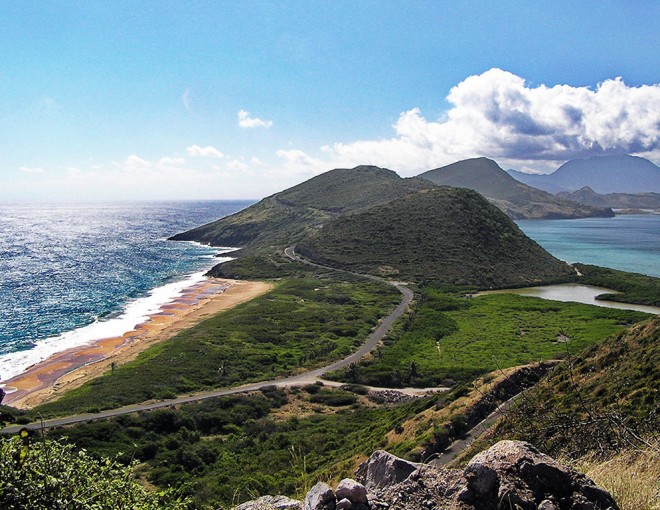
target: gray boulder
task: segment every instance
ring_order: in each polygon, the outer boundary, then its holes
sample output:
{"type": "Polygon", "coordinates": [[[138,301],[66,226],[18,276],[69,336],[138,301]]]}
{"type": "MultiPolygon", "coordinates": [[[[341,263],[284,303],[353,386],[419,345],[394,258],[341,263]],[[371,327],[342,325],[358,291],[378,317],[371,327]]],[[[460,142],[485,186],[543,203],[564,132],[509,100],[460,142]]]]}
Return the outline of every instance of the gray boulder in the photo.
{"type": "Polygon", "coordinates": [[[267,495],[251,501],[246,502],[236,507],[236,510],[302,510],[302,502],[300,501],[291,499],[285,496],[273,496],[267,495]]]}
{"type": "Polygon", "coordinates": [[[540,508],[555,508],[559,510],[578,508],[610,509],[614,510],[618,508],[613,498],[584,475],[560,465],[552,458],[540,452],[529,443],[517,441],[501,441],[489,449],[476,455],[469,463],[463,474],[466,481],[466,488],[460,492],[460,500],[485,509],[498,509],[519,508],[523,510],[536,510],[540,508]]]}
{"type": "Polygon", "coordinates": [[[306,495],[303,505],[303,510],[335,510],[336,506],[336,497],[334,492],[330,486],[322,482],[320,482],[313,486],[306,495]]]}
{"type": "Polygon", "coordinates": [[[378,450],[371,455],[368,460],[359,465],[356,471],[356,476],[359,481],[370,490],[380,488],[401,482],[408,478],[411,474],[420,467],[420,464],[410,462],[395,456],[383,450],[378,450]]]}
{"type": "Polygon", "coordinates": [[[354,504],[368,504],[367,491],[365,486],[352,479],[342,479],[336,489],[336,497],[338,500],[347,499],[354,504]]]}

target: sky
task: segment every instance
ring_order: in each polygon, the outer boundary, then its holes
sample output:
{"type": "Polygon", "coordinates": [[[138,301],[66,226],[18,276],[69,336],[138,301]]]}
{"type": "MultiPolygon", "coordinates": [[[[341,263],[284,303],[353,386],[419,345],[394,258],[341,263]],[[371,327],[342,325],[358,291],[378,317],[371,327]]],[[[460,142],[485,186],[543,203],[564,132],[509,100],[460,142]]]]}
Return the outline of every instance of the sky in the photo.
{"type": "Polygon", "coordinates": [[[78,201],[261,198],[334,168],[373,164],[410,176],[466,158],[484,156],[494,159],[504,168],[547,174],[571,158],[630,152],[660,164],[660,1],[542,1],[344,0],[322,1],[52,1],[4,0],[0,20],[0,201],[78,201]]]}

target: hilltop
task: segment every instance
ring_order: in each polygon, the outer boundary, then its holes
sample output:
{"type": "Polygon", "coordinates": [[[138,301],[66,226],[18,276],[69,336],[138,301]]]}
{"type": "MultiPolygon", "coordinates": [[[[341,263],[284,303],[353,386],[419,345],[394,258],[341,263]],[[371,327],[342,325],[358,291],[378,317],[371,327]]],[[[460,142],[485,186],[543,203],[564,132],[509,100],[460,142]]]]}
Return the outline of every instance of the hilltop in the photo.
{"type": "Polygon", "coordinates": [[[450,284],[485,287],[494,286],[521,285],[550,280],[565,280],[574,273],[569,266],[553,257],[533,241],[524,235],[508,217],[476,192],[462,188],[441,187],[408,195],[383,205],[336,219],[299,243],[298,248],[300,253],[321,263],[357,271],[417,281],[430,280],[450,284]]]}
{"type": "Polygon", "coordinates": [[[514,171],[509,172],[514,178],[524,183],[552,193],[557,193],[561,191],[573,191],[588,186],[596,192],[601,194],[610,193],[631,193],[660,192],[660,168],[647,159],[628,155],[613,155],[571,160],[565,163],[552,173],[548,174],[530,174],[514,171]]]}
{"type": "Polygon", "coordinates": [[[432,183],[416,178],[403,179],[393,171],[373,166],[359,166],[352,169],[337,169],[324,173],[298,185],[273,195],[235,214],[180,234],[173,236],[171,240],[192,240],[215,246],[229,246],[247,248],[253,251],[274,246],[283,247],[296,242],[339,215],[354,212],[387,202],[411,192],[433,187],[432,183]]]}
{"type": "Polygon", "coordinates": [[[493,160],[483,157],[460,161],[456,163],[422,173],[419,177],[427,179],[436,184],[457,187],[463,187],[477,191],[514,219],[545,219],[596,217],[613,217],[612,211],[606,208],[598,208],[590,206],[580,205],[527,185],[514,179],[493,160]]]}

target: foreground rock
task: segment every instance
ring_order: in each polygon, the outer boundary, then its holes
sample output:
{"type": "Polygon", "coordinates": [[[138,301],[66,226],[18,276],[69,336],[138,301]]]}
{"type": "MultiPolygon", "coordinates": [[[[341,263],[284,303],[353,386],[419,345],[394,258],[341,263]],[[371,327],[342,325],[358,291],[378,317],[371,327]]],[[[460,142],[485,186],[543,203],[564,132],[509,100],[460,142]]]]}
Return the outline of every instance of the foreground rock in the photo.
{"type": "Polygon", "coordinates": [[[305,510],[374,510],[379,509],[396,510],[400,509],[417,510],[435,509],[460,510],[618,510],[618,506],[612,497],[583,474],[562,466],[549,456],[541,453],[528,443],[516,441],[501,441],[489,449],[475,456],[464,470],[451,470],[411,463],[383,451],[377,451],[355,471],[359,480],[343,479],[334,492],[326,483],[319,483],[308,493],[303,504],[297,502],[299,507],[267,506],[244,506],[260,500],[239,506],[239,510],[253,510],[301,508],[305,510]]]}

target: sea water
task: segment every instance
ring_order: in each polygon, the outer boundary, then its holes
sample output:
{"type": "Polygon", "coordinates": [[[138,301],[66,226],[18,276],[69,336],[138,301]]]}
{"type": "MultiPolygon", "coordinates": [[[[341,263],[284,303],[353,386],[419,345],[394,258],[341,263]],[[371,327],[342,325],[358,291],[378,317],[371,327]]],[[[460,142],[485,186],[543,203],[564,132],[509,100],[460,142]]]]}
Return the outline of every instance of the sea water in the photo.
{"type": "Polygon", "coordinates": [[[660,215],[622,215],[611,218],[596,218],[561,220],[521,220],[516,222],[523,232],[556,257],[567,262],[578,262],[660,277],[660,215]]]}
{"type": "Polygon", "coordinates": [[[6,380],[53,353],[98,339],[121,335],[146,319],[180,294],[184,288],[199,282],[208,269],[226,258],[216,258],[222,250],[194,243],[168,241],[167,237],[238,211],[252,203],[245,201],[191,201],[187,202],[163,202],[87,204],[0,204],[0,380],[6,380]]]}

